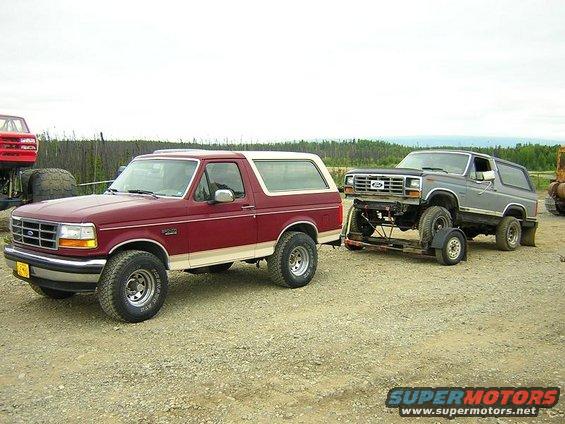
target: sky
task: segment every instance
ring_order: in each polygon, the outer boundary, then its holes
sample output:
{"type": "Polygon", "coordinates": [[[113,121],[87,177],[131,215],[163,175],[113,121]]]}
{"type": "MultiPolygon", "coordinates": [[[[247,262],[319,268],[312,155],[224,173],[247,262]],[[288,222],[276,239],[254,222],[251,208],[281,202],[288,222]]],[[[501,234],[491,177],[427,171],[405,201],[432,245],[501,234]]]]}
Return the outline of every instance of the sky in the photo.
{"type": "Polygon", "coordinates": [[[328,1],[122,1],[4,0],[0,14],[0,113],[23,115],[33,131],[88,138],[101,131],[108,138],[255,140],[264,141],[325,138],[383,138],[387,136],[442,135],[523,137],[565,140],[565,0],[552,1],[328,1]]]}

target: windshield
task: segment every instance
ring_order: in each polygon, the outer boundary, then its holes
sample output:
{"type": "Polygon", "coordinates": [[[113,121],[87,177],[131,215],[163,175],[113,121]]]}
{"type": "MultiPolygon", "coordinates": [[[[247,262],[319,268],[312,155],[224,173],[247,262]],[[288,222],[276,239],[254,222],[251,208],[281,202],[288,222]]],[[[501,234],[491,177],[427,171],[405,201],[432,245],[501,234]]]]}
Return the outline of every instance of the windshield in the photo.
{"type": "Polygon", "coordinates": [[[470,157],[466,154],[439,152],[414,152],[407,155],[397,166],[397,168],[407,168],[450,173],[462,175],[465,171],[470,157]]]}
{"type": "Polygon", "coordinates": [[[0,115],[0,132],[23,133],[28,133],[29,131],[27,126],[25,122],[22,118],[17,117],[5,116],[0,115]]]}
{"type": "Polygon", "coordinates": [[[109,192],[124,192],[146,194],[152,194],[164,196],[183,197],[197,167],[197,161],[193,160],[146,159],[148,160],[137,160],[130,163],[108,189],[109,192]]]}

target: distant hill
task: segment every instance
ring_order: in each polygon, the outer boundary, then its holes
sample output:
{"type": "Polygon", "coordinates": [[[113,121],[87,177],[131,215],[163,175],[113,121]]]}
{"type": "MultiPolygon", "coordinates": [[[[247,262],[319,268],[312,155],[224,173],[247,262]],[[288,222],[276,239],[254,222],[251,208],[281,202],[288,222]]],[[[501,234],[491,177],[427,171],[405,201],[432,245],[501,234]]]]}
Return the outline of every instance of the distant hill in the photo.
{"type": "Polygon", "coordinates": [[[492,147],[497,146],[508,147],[512,147],[518,144],[535,144],[548,145],[565,144],[565,140],[535,139],[531,138],[509,137],[464,136],[450,135],[442,135],[438,136],[430,135],[423,135],[419,136],[391,136],[378,138],[408,146],[429,147],[449,146],[458,148],[463,147],[492,147]]]}

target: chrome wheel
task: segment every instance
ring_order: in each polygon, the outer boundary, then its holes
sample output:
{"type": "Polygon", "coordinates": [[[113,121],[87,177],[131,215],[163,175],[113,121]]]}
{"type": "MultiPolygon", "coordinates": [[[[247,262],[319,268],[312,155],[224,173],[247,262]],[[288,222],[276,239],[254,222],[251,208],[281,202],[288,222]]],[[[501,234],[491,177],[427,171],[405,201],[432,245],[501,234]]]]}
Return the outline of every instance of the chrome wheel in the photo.
{"type": "Polygon", "coordinates": [[[449,259],[454,260],[458,258],[461,253],[462,249],[462,244],[458,237],[453,237],[448,241],[447,246],[447,255],[449,259]]]}
{"type": "Polygon", "coordinates": [[[519,231],[518,225],[510,225],[508,229],[507,236],[507,240],[509,245],[513,246],[517,244],[518,243],[519,231]]]}
{"type": "Polygon", "coordinates": [[[125,289],[128,302],[133,306],[140,307],[149,302],[153,297],[156,285],[155,278],[151,272],[143,269],[140,269],[133,272],[128,278],[125,289]]]}
{"type": "Polygon", "coordinates": [[[291,252],[289,258],[289,268],[291,273],[295,276],[302,276],[307,270],[309,266],[310,262],[310,255],[305,247],[301,246],[296,246],[291,252]]]}

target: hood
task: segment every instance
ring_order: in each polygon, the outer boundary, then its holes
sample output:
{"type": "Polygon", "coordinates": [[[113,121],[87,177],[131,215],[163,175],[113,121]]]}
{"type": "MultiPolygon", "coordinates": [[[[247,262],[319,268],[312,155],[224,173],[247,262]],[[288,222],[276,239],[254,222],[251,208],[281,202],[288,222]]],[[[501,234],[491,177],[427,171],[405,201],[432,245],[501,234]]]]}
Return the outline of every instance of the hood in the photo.
{"type": "Polygon", "coordinates": [[[179,202],[184,202],[184,199],[155,198],[150,196],[140,195],[119,194],[107,195],[94,195],[73,197],[46,201],[24,205],[14,210],[13,215],[21,217],[58,222],[78,223],[87,222],[99,225],[148,220],[165,216],[173,216],[180,213],[186,213],[186,208],[179,208],[179,202]]]}
{"type": "Polygon", "coordinates": [[[379,174],[399,175],[418,176],[422,176],[424,173],[424,171],[418,169],[402,168],[373,168],[371,169],[356,169],[348,171],[346,175],[353,174],[379,174]]]}

